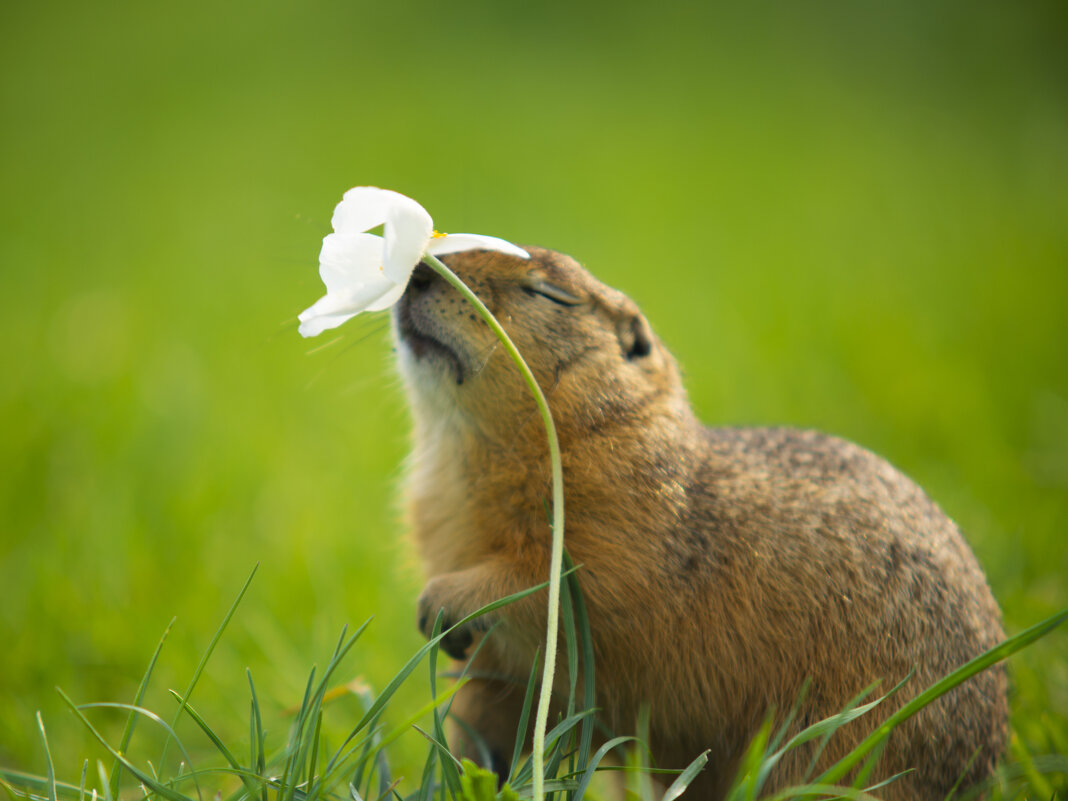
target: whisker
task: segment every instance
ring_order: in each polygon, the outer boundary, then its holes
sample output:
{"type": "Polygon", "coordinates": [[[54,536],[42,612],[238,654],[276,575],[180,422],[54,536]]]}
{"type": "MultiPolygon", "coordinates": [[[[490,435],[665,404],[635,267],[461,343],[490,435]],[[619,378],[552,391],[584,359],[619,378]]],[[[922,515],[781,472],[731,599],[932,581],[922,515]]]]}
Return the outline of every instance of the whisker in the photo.
{"type": "Polygon", "coordinates": [[[344,335],[340,335],[308,350],[305,354],[310,355],[320,352],[325,349],[330,347],[335,344],[344,340],[344,335]]]}
{"type": "MultiPolygon", "coordinates": [[[[380,317],[360,322],[370,327],[344,346],[341,350],[336,352],[331,360],[320,368],[309,380],[305,387],[306,391],[310,389],[318,382],[328,369],[336,365],[337,361],[347,354],[353,348],[370,338],[380,334],[389,328],[389,319],[387,315],[384,319],[380,317]]],[[[338,336],[333,340],[308,351],[309,354],[317,353],[345,339],[345,336],[338,336]]]]}
{"type": "Polygon", "coordinates": [[[368,330],[348,344],[341,352],[336,355],[335,360],[343,355],[357,345],[361,344],[371,337],[381,333],[389,329],[389,318],[388,317],[377,319],[369,322],[377,323],[368,330]]]}
{"type": "Polygon", "coordinates": [[[286,319],[279,323],[276,330],[269,334],[265,335],[262,341],[263,345],[274,343],[282,334],[287,334],[299,325],[298,317],[294,316],[286,319]]]}

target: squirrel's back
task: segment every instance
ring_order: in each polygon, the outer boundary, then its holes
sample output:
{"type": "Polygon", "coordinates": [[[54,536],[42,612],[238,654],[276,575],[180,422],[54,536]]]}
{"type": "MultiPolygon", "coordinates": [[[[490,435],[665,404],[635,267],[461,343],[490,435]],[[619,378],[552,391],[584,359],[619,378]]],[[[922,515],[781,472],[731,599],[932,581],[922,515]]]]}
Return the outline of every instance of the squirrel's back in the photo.
{"type": "MultiPolygon", "coordinates": [[[[741,691],[744,696],[761,695],[761,686],[777,687],[779,709],[802,679],[810,680],[799,726],[839,712],[846,701],[874,679],[882,680],[873,698],[908,680],[896,697],[871,713],[865,730],[908,699],[1004,639],[999,610],[981,570],[958,528],[916,484],[876,455],[852,443],[817,432],[782,428],[705,428],[708,456],[694,490],[693,517],[680,529],[706,534],[708,581],[702,581],[716,630],[734,644],[735,676],[755,677],[741,691]]],[[[932,797],[944,798],[970,764],[963,787],[990,774],[1005,744],[1007,717],[1005,670],[1000,665],[981,674],[927,708],[896,731],[882,770],[916,770],[902,787],[903,797],[916,797],[910,786],[921,787],[932,797]]],[[[847,752],[851,737],[831,748],[830,758],[847,752]]]]}

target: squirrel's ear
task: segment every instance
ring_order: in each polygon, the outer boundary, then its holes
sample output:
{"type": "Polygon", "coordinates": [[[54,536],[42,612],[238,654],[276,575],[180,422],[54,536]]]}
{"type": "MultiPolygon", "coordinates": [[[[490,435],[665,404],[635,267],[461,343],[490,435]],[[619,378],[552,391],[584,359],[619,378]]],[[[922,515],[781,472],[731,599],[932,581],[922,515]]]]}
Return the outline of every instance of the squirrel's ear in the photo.
{"type": "Polygon", "coordinates": [[[652,334],[648,323],[639,312],[625,316],[620,322],[617,331],[624,357],[628,360],[635,360],[649,355],[652,349],[652,334]]]}

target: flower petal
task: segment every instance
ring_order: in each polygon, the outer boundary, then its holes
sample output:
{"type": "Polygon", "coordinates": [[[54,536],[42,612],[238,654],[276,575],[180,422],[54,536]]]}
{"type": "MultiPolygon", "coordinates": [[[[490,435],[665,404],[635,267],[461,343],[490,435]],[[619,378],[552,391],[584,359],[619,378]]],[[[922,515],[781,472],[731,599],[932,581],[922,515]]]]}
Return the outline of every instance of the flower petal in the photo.
{"type": "Polygon", "coordinates": [[[342,200],[336,207],[331,221],[334,231],[352,233],[365,232],[386,222],[390,208],[397,203],[397,199],[410,200],[404,196],[392,191],[369,186],[351,188],[345,193],[342,200]]]}
{"type": "Polygon", "coordinates": [[[529,253],[521,248],[503,239],[491,236],[465,233],[457,233],[433,238],[426,248],[425,252],[436,256],[468,250],[494,250],[524,259],[530,259],[529,253]]]}
{"type": "Polygon", "coordinates": [[[317,336],[326,330],[335,328],[352,318],[353,314],[330,315],[313,313],[314,306],[301,314],[299,319],[301,320],[298,330],[301,335],[306,338],[317,336]]]}
{"type": "Polygon", "coordinates": [[[397,283],[406,284],[416,266],[425,252],[433,231],[433,220],[423,207],[414,201],[402,195],[397,195],[397,199],[389,208],[384,231],[385,243],[383,265],[386,277],[397,283]]]}
{"type": "Polygon", "coordinates": [[[395,302],[403,292],[404,284],[399,286],[380,275],[376,280],[360,285],[353,285],[336,292],[330,292],[299,315],[300,324],[299,331],[303,337],[311,337],[340,325],[360,312],[370,310],[378,310],[395,302]]]}
{"type": "Polygon", "coordinates": [[[365,310],[369,312],[373,312],[383,310],[393,305],[400,299],[407,287],[407,282],[395,284],[375,301],[367,306],[365,310]]]}
{"type": "Polygon", "coordinates": [[[384,225],[385,248],[382,262],[387,276],[396,283],[406,282],[415,266],[422,256],[433,229],[432,219],[423,207],[411,198],[390,190],[364,186],[348,190],[336,208],[332,220],[334,232],[350,234],[365,232],[379,225],[384,225]]]}
{"type": "Polygon", "coordinates": [[[320,275],[329,293],[334,293],[375,281],[382,277],[382,263],[384,242],[382,238],[371,234],[342,232],[330,234],[324,237],[320,257],[320,275]]]}

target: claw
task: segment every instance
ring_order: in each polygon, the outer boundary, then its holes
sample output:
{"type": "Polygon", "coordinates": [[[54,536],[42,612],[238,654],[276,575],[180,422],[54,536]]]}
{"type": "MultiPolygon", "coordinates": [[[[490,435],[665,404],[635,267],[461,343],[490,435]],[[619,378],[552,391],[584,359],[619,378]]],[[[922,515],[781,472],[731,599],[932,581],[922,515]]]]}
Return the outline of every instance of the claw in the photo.
{"type": "Polygon", "coordinates": [[[473,636],[469,627],[466,625],[448,634],[441,640],[440,646],[447,654],[454,659],[461,660],[465,658],[467,649],[470,647],[473,641],[473,636]]]}

